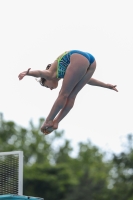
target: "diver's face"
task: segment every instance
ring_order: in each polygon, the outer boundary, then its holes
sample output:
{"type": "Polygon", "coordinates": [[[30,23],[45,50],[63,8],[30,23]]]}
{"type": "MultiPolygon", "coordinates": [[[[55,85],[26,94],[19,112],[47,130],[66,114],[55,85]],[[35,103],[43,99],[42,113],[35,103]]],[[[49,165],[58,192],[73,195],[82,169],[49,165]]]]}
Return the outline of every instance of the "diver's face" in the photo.
{"type": "Polygon", "coordinates": [[[44,84],[44,87],[48,88],[52,90],[57,88],[58,84],[58,81],[48,80],[46,80],[44,84]]]}

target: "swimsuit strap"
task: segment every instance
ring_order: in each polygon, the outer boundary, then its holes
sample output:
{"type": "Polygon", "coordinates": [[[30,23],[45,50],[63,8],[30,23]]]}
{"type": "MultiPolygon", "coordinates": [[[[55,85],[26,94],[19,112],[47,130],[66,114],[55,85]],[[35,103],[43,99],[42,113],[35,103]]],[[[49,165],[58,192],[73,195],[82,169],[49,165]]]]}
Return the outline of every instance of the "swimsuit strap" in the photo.
{"type": "Polygon", "coordinates": [[[61,60],[63,57],[64,56],[69,52],[67,51],[62,54],[56,59],[58,63],[57,68],[57,77],[58,79],[59,68],[59,64],[61,60]]]}
{"type": "Polygon", "coordinates": [[[58,64],[63,57],[65,55],[69,52],[67,51],[62,54],[56,59],[58,62],[58,64]]]}

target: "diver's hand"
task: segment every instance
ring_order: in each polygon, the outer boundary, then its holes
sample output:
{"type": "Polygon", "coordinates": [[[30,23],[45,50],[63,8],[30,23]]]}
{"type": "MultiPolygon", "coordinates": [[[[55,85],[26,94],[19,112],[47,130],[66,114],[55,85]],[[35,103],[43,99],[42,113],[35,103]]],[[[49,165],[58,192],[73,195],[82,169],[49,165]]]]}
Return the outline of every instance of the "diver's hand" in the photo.
{"type": "Polygon", "coordinates": [[[111,89],[117,92],[118,92],[117,87],[116,89],[117,85],[107,84],[107,88],[111,89]]]}
{"type": "Polygon", "coordinates": [[[31,69],[30,67],[27,71],[21,72],[18,76],[19,80],[21,80],[27,75],[28,75],[30,69],[31,69]]]}

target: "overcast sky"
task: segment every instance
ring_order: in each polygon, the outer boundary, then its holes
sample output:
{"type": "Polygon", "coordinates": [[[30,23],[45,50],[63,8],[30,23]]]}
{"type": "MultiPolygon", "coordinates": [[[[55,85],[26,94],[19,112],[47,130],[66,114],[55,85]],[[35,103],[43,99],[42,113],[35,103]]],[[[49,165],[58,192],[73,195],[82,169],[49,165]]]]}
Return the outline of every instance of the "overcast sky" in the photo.
{"type": "Polygon", "coordinates": [[[1,90],[0,101],[0,110],[4,115],[4,120],[13,120],[19,125],[27,127],[31,118],[36,125],[40,117],[46,118],[57,96],[61,86],[62,81],[60,81],[59,88],[52,91],[40,86],[33,77],[26,77],[21,81],[18,80],[18,74],[30,67],[33,69],[45,69],[46,65],[52,62],[62,53],[67,50],[76,49],[90,52],[96,58],[97,64],[97,68],[93,76],[95,78],[106,83],[117,84],[119,92],[112,91],[107,89],[86,85],[78,95],[73,109],[59,125],[59,130],[65,130],[65,138],[71,139],[73,146],[81,141],[85,142],[89,139],[94,144],[107,151],[110,150],[117,152],[121,152],[121,142],[126,134],[133,133],[133,97],[132,93],[133,79],[133,63],[132,59],[133,55],[133,31],[132,24],[133,16],[131,0],[67,0],[0,0],[0,86],[1,90]]]}

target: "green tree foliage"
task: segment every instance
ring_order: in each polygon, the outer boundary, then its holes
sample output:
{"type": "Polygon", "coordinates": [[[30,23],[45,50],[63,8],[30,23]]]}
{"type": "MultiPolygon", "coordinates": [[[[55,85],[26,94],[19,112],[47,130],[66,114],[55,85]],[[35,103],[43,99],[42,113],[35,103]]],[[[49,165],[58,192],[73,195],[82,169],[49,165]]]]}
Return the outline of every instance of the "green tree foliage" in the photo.
{"type": "Polygon", "coordinates": [[[38,124],[36,127],[31,121],[28,128],[24,128],[11,121],[5,121],[1,116],[0,125],[0,152],[5,151],[22,150],[24,153],[24,194],[26,195],[43,197],[47,200],[82,200],[115,200],[113,199],[122,200],[133,200],[133,137],[131,134],[128,136],[126,144],[127,145],[127,149],[118,155],[114,154],[112,155],[112,159],[108,160],[105,159],[105,153],[95,146],[89,141],[78,144],[78,151],[76,157],[72,157],[73,149],[69,140],[64,139],[63,135],[63,131],[57,131],[45,137],[39,130],[44,119],[40,119],[38,124]]]}
{"type": "Polygon", "coordinates": [[[129,200],[133,200],[133,136],[132,134],[128,134],[127,139],[127,141],[125,145],[126,146],[125,151],[117,155],[114,154],[113,157],[113,166],[111,172],[111,178],[113,186],[111,195],[112,197],[112,199],[129,200]]]}
{"type": "Polygon", "coordinates": [[[47,137],[39,131],[42,123],[44,120],[43,118],[39,119],[39,123],[37,127],[35,127],[31,120],[30,124],[29,122],[29,126],[27,129],[17,125],[17,124],[12,121],[7,121],[9,122],[4,121],[3,117],[1,117],[0,126],[0,150],[1,152],[17,150],[22,150],[24,153],[24,160],[25,164],[31,164],[36,162],[39,163],[49,163],[51,159],[54,155],[54,150],[51,144],[52,143],[56,140],[63,135],[63,131],[59,133],[60,132],[55,131],[55,135],[50,136],[52,137],[47,137]]]}
{"type": "Polygon", "coordinates": [[[50,200],[50,199],[55,200],[59,199],[60,200],[65,198],[66,194],[70,189],[72,187],[76,184],[76,181],[72,171],[66,164],[53,165],[49,165],[43,164],[44,165],[33,164],[35,165],[25,167],[24,189],[25,194],[27,195],[31,195],[45,197],[45,199],[50,200]]]}
{"type": "Polygon", "coordinates": [[[103,161],[104,154],[95,146],[91,144],[92,143],[88,141],[87,143],[79,143],[79,151],[77,157],[78,158],[73,159],[71,163],[71,167],[75,176],[76,177],[77,177],[78,184],[72,188],[71,186],[71,189],[67,195],[66,199],[72,200],[81,200],[79,199],[90,200],[94,199],[97,200],[105,200],[108,192],[107,186],[108,184],[108,175],[110,168],[110,164],[103,161]]]}

